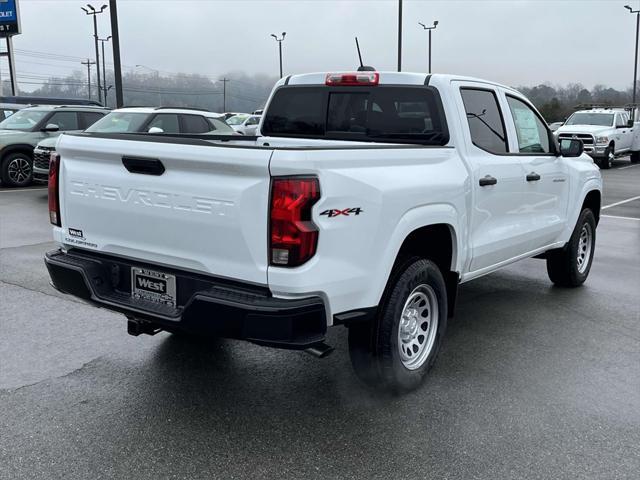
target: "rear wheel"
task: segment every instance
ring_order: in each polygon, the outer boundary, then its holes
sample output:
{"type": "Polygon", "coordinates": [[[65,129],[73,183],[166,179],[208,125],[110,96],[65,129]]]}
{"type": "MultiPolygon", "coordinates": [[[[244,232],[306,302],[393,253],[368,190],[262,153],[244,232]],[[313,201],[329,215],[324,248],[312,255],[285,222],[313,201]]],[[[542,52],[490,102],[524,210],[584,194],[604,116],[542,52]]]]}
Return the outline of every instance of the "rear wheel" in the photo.
{"type": "Polygon", "coordinates": [[[23,153],[10,153],[2,160],[1,171],[1,177],[3,185],[11,187],[23,187],[31,184],[33,177],[33,162],[30,156],[23,153]]]}
{"type": "Polygon", "coordinates": [[[395,269],[384,295],[376,318],[373,322],[352,325],[349,330],[349,347],[352,364],[357,375],[362,381],[373,388],[397,392],[408,391],[418,387],[434,363],[446,329],[447,317],[447,296],[445,283],[442,275],[436,264],[429,260],[413,258],[406,261],[399,267],[395,269]]]}
{"type": "Polygon", "coordinates": [[[554,284],[567,287],[576,287],[582,284],[587,279],[591,266],[595,248],[596,232],[596,224],[593,212],[589,209],[584,209],[581,213],[575,228],[569,241],[563,249],[554,250],[547,253],[547,270],[549,277],[554,284]]]}

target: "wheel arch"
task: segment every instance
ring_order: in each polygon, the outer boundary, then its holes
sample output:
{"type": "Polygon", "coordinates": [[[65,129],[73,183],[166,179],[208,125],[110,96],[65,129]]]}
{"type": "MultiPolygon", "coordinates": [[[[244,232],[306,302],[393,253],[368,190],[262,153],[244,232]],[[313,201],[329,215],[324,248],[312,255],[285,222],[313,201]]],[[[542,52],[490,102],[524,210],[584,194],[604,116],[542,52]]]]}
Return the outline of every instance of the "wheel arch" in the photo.
{"type": "Polygon", "coordinates": [[[596,221],[596,225],[599,223],[601,206],[601,192],[598,190],[589,190],[586,194],[582,203],[581,211],[587,208],[591,209],[595,217],[596,221]]]}
{"type": "Polygon", "coordinates": [[[35,147],[33,145],[24,143],[20,143],[18,144],[14,144],[6,146],[0,150],[0,159],[4,159],[8,155],[12,153],[23,153],[27,155],[31,158],[33,158],[33,151],[35,147]]]}
{"type": "Polygon", "coordinates": [[[409,257],[417,257],[429,259],[438,266],[445,280],[447,289],[448,317],[453,316],[457,296],[457,292],[460,276],[458,271],[459,247],[459,240],[458,231],[453,223],[444,221],[415,226],[406,232],[395,253],[393,264],[386,277],[385,288],[393,279],[395,270],[403,260],[409,257]]]}

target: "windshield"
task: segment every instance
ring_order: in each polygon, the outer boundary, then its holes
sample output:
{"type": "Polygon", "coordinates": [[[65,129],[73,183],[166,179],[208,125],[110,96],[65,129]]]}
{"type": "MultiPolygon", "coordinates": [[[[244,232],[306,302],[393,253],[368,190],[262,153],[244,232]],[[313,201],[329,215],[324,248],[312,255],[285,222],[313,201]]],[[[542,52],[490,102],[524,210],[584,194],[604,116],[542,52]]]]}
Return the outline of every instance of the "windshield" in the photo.
{"type": "Polygon", "coordinates": [[[86,132],[111,133],[137,133],[149,117],[149,114],[145,113],[121,112],[111,112],[98,121],[87,129],[86,132]]]}
{"type": "Polygon", "coordinates": [[[431,87],[385,86],[346,88],[306,87],[281,87],[274,95],[263,121],[262,133],[267,136],[322,138],[342,140],[433,145],[445,145],[449,138],[437,91],[431,87]]]}
{"type": "Polygon", "coordinates": [[[564,125],[583,125],[606,126],[613,126],[614,114],[594,113],[580,112],[578,113],[574,113],[567,121],[564,125]]]}
{"type": "Polygon", "coordinates": [[[4,120],[5,121],[0,122],[0,129],[29,131],[36,127],[39,123],[49,112],[40,110],[20,110],[4,120]]]}
{"type": "Polygon", "coordinates": [[[234,115],[226,120],[227,125],[241,125],[248,117],[248,115],[234,115]]]}

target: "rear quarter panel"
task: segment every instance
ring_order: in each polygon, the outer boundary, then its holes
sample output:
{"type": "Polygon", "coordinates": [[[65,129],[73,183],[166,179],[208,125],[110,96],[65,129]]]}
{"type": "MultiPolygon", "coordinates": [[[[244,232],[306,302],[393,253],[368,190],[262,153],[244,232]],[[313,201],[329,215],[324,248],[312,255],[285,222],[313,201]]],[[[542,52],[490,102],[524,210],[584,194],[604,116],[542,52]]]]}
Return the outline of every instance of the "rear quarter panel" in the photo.
{"type": "Polygon", "coordinates": [[[456,271],[466,252],[459,239],[466,235],[466,193],[469,189],[466,170],[454,148],[374,148],[298,150],[276,150],[272,156],[270,171],[272,176],[301,175],[316,175],[320,180],[321,198],[313,209],[313,220],[320,230],[317,254],[302,267],[289,269],[270,266],[268,272],[269,287],[276,296],[291,297],[315,294],[324,297],[330,310],[329,323],[333,314],[377,305],[383,293],[389,274],[402,243],[411,231],[426,225],[441,223],[449,224],[456,233],[453,267],[456,271]],[[362,209],[360,214],[320,215],[327,210],[358,209],[362,209]]]}

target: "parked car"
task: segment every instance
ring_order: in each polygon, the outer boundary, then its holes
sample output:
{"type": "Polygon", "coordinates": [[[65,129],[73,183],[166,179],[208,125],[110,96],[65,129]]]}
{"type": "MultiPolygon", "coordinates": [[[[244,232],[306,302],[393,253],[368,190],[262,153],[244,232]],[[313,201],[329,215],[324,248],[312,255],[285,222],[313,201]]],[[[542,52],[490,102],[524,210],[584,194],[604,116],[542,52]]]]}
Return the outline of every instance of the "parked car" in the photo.
{"type": "Polygon", "coordinates": [[[50,137],[42,140],[35,146],[33,153],[33,181],[44,182],[48,181],[50,156],[55,150],[55,146],[59,137],[50,137]]]}
{"type": "Polygon", "coordinates": [[[67,98],[53,97],[27,96],[22,95],[18,96],[0,96],[0,103],[6,103],[26,106],[45,105],[81,105],[102,107],[103,105],[98,101],[81,98],[67,98]]]}
{"type": "Polygon", "coordinates": [[[246,115],[245,113],[239,112],[226,112],[222,114],[224,118],[225,121],[229,118],[236,115],[246,115]]]}
{"type": "Polygon", "coordinates": [[[261,116],[263,114],[264,110],[262,109],[258,109],[254,111],[253,110],[252,115],[256,115],[261,116]]]}
{"type": "Polygon", "coordinates": [[[26,107],[25,105],[16,104],[10,103],[0,103],[0,121],[4,120],[16,112],[26,107]]]}
{"type": "Polygon", "coordinates": [[[21,109],[4,120],[0,124],[0,178],[4,186],[15,187],[23,187],[29,185],[33,178],[33,154],[34,148],[38,142],[46,138],[55,137],[66,131],[75,131],[84,129],[106,114],[110,111],[102,107],[75,105],[77,106],[38,106],[21,109]]]}
{"type": "Polygon", "coordinates": [[[554,122],[550,124],[549,125],[549,129],[552,131],[550,132],[554,132],[564,124],[564,122],[554,122]]]}
{"type": "Polygon", "coordinates": [[[132,135],[116,138],[88,133],[63,135],[51,167],[49,212],[58,248],[45,255],[53,286],[60,291],[127,316],[130,334],[154,334],[161,330],[237,338],[263,345],[306,350],[319,357],[332,351],[325,341],[328,326],[346,325],[352,364],[361,380],[374,387],[396,391],[416,389],[434,363],[453,312],[459,284],[481,277],[529,256],[545,259],[550,280],[561,287],[579,287],[588,277],[594,253],[603,179],[579,140],[563,139],[557,144],[539,112],[519,91],[495,83],[453,75],[368,72],[293,75],[279,81],[270,96],[257,139],[205,142],[201,139],[132,135]]]}
{"type": "Polygon", "coordinates": [[[251,136],[256,135],[257,130],[261,117],[256,115],[241,114],[230,117],[226,120],[229,125],[237,132],[241,134],[251,136]]]}
{"type": "MultiPolygon", "coordinates": [[[[585,150],[601,168],[606,169],[610,168],[613,160],[618,157],[631,154],[635,137],[640,135],[638,129],[633,127],[633,123],[630,119],[629,112],[623,109],[601,108],[594,108],[575,112],[569,117],[562,127],[558,128],[555,133],[558,139],[578,138],[583,141],[585,150]]],[[[637,152],[632,157],[637,159],[637,152]]]]}
{"type": "MultiPolygon", "coordinates": [[[[177,114],[180,118],[178,122],[180,134],[188,133],[190,134],[207,133],[223,135],[235,135],[235,131],[225,123],[221,115],[210,112],[203,112],[198,110],[184,109],[145,107],[125,108],[113,111],[103,119],[102,123],[93,127],[88,131],[107,133],[150,133],[177,133],[171,128],[167,128],[167,125],[175,124],[177,114]]],[[[38,143],[34,151],[34,179],[41,181],[48,181],[49,163],[51,153],[55,152],[55,146],[58,138],[47,138],[38,143]]]]}
{"type": "Polygon", "coordinates": [[[195,109],[164,107],[130,107],[114,110],[86,131],[97,133],[129,133],[184,134],[211,134],[230,135],[234,134],[233,128],[226,124],[221,114],[195,109]]]}

